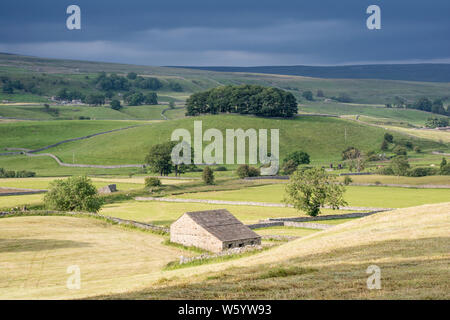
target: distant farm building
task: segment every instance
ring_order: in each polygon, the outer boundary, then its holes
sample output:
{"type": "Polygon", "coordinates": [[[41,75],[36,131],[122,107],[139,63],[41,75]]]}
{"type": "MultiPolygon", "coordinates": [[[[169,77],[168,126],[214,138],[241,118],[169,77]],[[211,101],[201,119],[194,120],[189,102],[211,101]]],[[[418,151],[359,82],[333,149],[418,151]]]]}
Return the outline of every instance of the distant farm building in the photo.
{"type": "Polygon", "coordinates": [[[110,184],[112,185],[108,185],[99,189],[98,192],[101,194],[107,194],[112,193],[117,191],[116,184],[110,184]]]}
{"type": "Polygon", "coordinates": [[[187,246],[193,246],[214,252],[220,252],[228,249],[250,245],[261,245],[261,237],[237,219],[226,209],[215,210],[192,212],[188,212],[183,215],[170,226],[170,238],[171,242],[178,243],[187,246]]]}

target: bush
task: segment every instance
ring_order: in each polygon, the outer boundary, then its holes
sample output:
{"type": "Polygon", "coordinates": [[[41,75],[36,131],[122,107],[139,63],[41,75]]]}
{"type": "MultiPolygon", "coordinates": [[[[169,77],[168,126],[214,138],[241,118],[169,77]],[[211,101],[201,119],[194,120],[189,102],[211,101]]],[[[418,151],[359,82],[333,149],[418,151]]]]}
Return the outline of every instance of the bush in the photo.
{"type": "Polygon", "coordinates": [[[438,170],[434,168],[430,167],[418,167],[408,170],[408,171],[407,175],[411,177],[418,177],[429,176],[437,174],[438,170]]]}
{"type": "Polygon", "coordinates": [[[289,160],[283,164],[282,170],[286,175],[290,175],[296,171],[298,166],[295,162],[294,160],[289,160]]]}
{"type": "Polygon", "coordinates": [[[422,151],[420,147],[419,146],[415,146],[414,148],[414,152],[419,153],[423,152],[422,151]]]}
{"type": "Polygon", "coordinates": [[[22,170],[24,171],[17,171],[15,175],[15,177],[20,178],[24,178],[33,177],[35,176],[35,172],[28,171],[22,170]]]}
{"type": "Polygon", "coordinates": [[[44,197],[45,205],[50,209],[65,211],[75,211],[98,212],[103,204],[103,200],[99,196],[97,190],[88,177],[69,177],[68,179],[62,180],[56,180],[51,183],[49,192],[44,197]]]}
{"type": "Polygon", "coordinates": [[[249,167],[248,173],[248,177],[253,177],[260,176],[260,169],[253,167],[249,167]]]}
{"type": "Polygon", "coordinates": [[[120,110],[122,108],[121,104],[119,100],[112,100],[110,104],[111,108],[111,109],[116,110],[120,110]]]}
{"type": "Polygon", "coordinates": [[[207,166],[203,169],[202,178],[205,184],[210,185],[214,183],[214,174],[210,167],[208,166],[207,166]]]}
{"type": "Polygon", "coordinates": [[[161,180],[155,177],[148,177],[146,178],[145,179],[145,186],[149,188],[150,187],[156,187],[161,186],[161,180]]]}
{"type": "Polygon", "coordinates": [[[0,168],[0,178],[22,178],[33,177],[35,176],[35,172],[28,171],[22,170],[24,171],[17,171],[17,172],[10,170],[12,171],[7,171],[2,168],[0,168]]]}
{"type": "Polygon", "coordinates": [[[285,163],[291,160],[294,161],[294,162],[297,166],[301,164],[309,164],[310,162],[310,155],[303,151],[298,150],[300,151],[296,151],[289,154],[287,156],[283,161],[285,163]]]}
{"type": "Polygon", "coordinates": [[[249,176],[248,175],[249,166],[245,164],[244,165],[240,165],[236,171],[237,175],[242,179],[249,176]]]}
{"type": "Polygon", "coordinates": [[[401,155],[396,157],[391,160],[390,166],[392,170],[394,175],[401,176],[407,176],[408,174],[408,170],[410,167],[408,160],[406,156],[401,155]]]}
{"type": "Polygon", "coordinates": [[[389,143],[393,143],[393,135],[389,133],[385,133],[384,136],[384,140],[388,142],[389,143]]]}
{"type": "Polygon", "coordinates": [[[342,160],[348,160],[360,158],[361,154],[360,150],[354,147],[349,147],[343,151],[342,154],[342,160]]]}
{"type": "Polygon", "coordinates": [[[248,177],[252,177],[259,176],[260,174],[260,170],[256,168],[248,166],[247,164],[244,164],[239,166],[236,172],[239,177],[240,178],[242,179],[248,177]]]}
{"type": "Polygon", "coordinates": [[[214,171],[218,172],[221,171],[227,171],[227,168],[223,166],[219,166],[215,168],[214,167],[214,171]]]}
{"type": "Polygon", "coordinates": [[[378,174],[383,175],[394,175],[394,173],[391,167],[383,167],[377,170],[377,172],[378,174]]]}
{"type": "Polygon", "coordinates": [[[344,180],[344,184],[347,185],[348,185],[354,181],[348,176],[345,176],[344,180]]]}
{"type": "Polygon", "coordinates": [[[443,175],[450,175],[450,164],[447,164],[440,169],[440,174],[443,175]]]}
{"type": "Polygon", "coordinates": [[[399,156],[405,156],[407,155],[407,151],[406,148],[398,145],[396,146],[395,146],[393,150],[392,149],[393,153],[394,153],[399,156]]]}

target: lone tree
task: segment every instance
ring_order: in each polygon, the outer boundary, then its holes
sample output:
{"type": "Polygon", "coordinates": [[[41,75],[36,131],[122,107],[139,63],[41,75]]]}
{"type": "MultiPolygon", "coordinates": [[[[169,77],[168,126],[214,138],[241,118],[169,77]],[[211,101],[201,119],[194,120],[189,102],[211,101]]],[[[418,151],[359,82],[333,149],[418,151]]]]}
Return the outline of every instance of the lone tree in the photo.
{"type": "Polygon", "coordinates": [[[395,175],[400,176],[406,176],[410,167],[407,157],[403,155],[400,155],[395,157],[391,160],[390,167],[395,175]]]}
{"type": "Polygon", "coordinates": [[[336,182],[336,178],[327,174],[323,169],[313,168],[304,171],[298,170],[291,176],[290,181],[287,185],[285,191],[286,192],[284,202],[293,205],[296,209],[304,211],[311,216],[317,216],[320,212],[320,208],[328,204],[334,209],[338,209],[339,207],[347,204],[343,197],[346,188],[341,184],[336,182]]]}
{"type": "Polygon", "coordinates": [[[384,140],[388,142],[389,143],[393,143],[393,139],[394,139],[392,134],[388,133],[385,133],[384,136],[384,140]]]}
{"type": "Polygon", "coordinates": [[[205,184],[210,185],[212,185],[214,182],[214,173],[212,169],[208,166],[206,166],[203,171],[202,176],[202,178],[205,184]]]}
{"type": "Polygon", "coordinates": [[[171,157],[172,148],[173,148],[176,142],[168,142],[159,144],[152,146],[148,154],[145,159],[145,161],[149,166],[149,167],[152,172],[159,173],[162,177],[169,174],[174,170],[173,163],[171,157]]]}
{"type": "Polygon", "coordinates": [[[64,180],[56,180],[51,183],[49,192],[45,195],[44,200],[46,206],[50,209],[64,211],[74,211],[95,212],[99,212],[104,200],[99,197],[97,190],[88,177],[71,177],[64,180]]]}
{"type": "Polygon", "coordinates": [[[111,109],[116,110],[120,110],[122,108],[121,104],[119,100],[112,100],[110,104],[111,108],[111,109]]]}

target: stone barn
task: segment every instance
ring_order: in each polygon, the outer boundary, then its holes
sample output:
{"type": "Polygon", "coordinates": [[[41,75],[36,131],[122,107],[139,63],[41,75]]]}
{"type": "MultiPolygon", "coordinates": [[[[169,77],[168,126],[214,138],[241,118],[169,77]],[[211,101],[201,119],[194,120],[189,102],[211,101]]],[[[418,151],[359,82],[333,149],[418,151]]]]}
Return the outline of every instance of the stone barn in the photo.
{"type": "Polygon", "coordinates": [[[117,192],[116,184],[112,184],[108,185],[99,189],[98,188],[98,193],[103,194],[107,194],[115,192],[117,192]]]}
{"type": "Polygon", "coordinates": [[[214,252],[220,252],[228,249],[250,245],[261,245],[261,237],[237,219],[226,209],[201,211],[193,212],[188,212],[183,215],[170,226],[170,241],[187,246],[193,246],[214,252]]]}

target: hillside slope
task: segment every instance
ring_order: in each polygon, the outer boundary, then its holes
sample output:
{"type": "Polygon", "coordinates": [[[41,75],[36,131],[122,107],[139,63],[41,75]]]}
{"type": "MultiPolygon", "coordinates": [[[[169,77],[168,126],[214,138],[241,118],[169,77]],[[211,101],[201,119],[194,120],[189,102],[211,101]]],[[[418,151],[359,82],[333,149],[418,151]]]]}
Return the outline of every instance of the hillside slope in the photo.
{"type": "MultiPolygon", "coordinates": [[[[354,146],[364,151],[377,150],[381,144],[385,130],[348,120],[324,117],[301,116],[295,119],[287,120],[260,118],[248,116],[224,115],[215,115],[160,122],[103,135],[84,140],[66,143],[44,151],[55,154],[64,162],[70,162],[75,155],[77,163],[92,164],[125,164],[142,163],[151,146],[155,144],[170,140],[170,136],[175,129],[185,128],[190,131],[193,140],[193,129],[194,121],[203,121],[203,132],[210,128],[218,128],[225,137],[226,129],[280,129],[280,155],[281,159],[294,150],[303,150],[309,153],[314,163],[321,163],[329,161],[341,161],[341,153],[347,146],[354,146]]],[[[24,136],[20,142],[13,137],[8,137],[8,131],[4,130],[5,141],[2,147],[21,148],[32,145],[24,136]]],[[[431,148],[446,148],[436,142],[416,139],[413,143],[420,146],[424,151],[431,148]]],[[[40,139],[44,141],[51,138],[46,136],[51,131],[39,130],[42,135],[40,139]]],[[[35,130],[40,126],[49,126],[48,122],[43,122],[32,125],[35,130]]],[[[394,133],[397,140],[406,139],[405,135],[394,133]]],[[[22,123],[9,124],[9,127],[19,129],[22,123]]],[[[1,157],[0,165],[7,158],[1,157]]],[[[40,136],[37,135],[29,139],[36,139],[40,136]]],[[[202,146],[206,147],[209,143],[205,142],[202,146]]],[[[224,151],[226,145],[224,136],[224,151]]]]}
{"type": "Polygon", "coordinates": [[[199,70],[203,70],[223,72],[240,72],[253,73],[274,74],[304,76],[320,78],[339,79],[373,79],[396,80],[436,82],[450,82],[450,64],[378,64],[374,65],[356,65],[334,66],[306,66],[302,65],[286,66],[266,66],[244,67],[224,67],[216,66],[194,67],[179,67],[199,70]]]}
{"type": "Polygon", "coordinates": [[[168,280],[157,288],[110,296],[103,296],[99,298],[140,299],[153,299],[157,298],[170,299],[178,298],[187,299],[381,299],[450,299],[450,273],[448,266],[450,262],[450,203],[437,204],[396,210],[377,214],[342,224],[331,229],[293,241],[257,255],[223,263],[189,268],[168,272],[165,276],[168,280]],[[365,272],[370,265],[377,265],[381,271],[381,290],[368,290],[366,283],[369,274],[365,272]]]}
{"type": "Polygon", "coordinates": [[[157,92],[162,101],[176,100],[180,101],[185,100],[189,94],[222,85],[237,84],[256,84],[277,87],[291,91],[297,98],[301,99],[302,92],[306,90],[322,90],[327,98],[338,96],[343,93],[349,94],[353,101],[359,103],[393,103],[395,96],[401,96],[411,103],[421,96],[427,96],[434,99],[450,96],[450,83],[438,82],[417,82],[417,77],[412,81],[365,79],[329,79],[307,77],[295,75],[269,74],[246,72],[223,72],[178,68],[159,67],[72,60],[50,59],[0,53],[0,75],[18,79],[26,83],[33,76],[40,81],[39,87],[44,91],[44,95],[19,94],[11,95],[0,93],[0,100],[45,102],[45,96],[52,96],[61,88],[70,86],[87,94],[94,91],[86,75],[92,80],[96,73],[103,71],[110,73],[126,74],[130,72],[135,72],[141,75],[158,77],[163,82],[163,87],[157,92]],[[169,82],[176,82],[182,86],[184,92],[172,92],[168,86],[169,82]]]}

